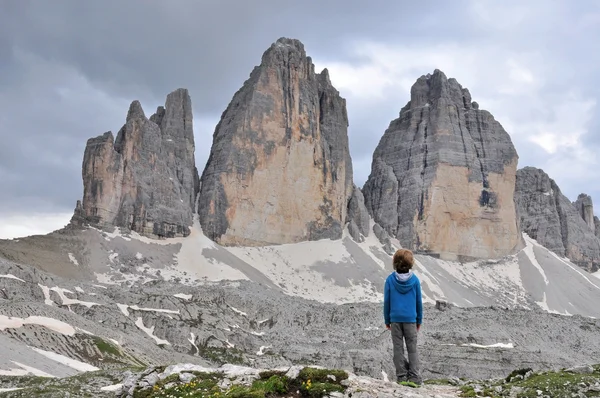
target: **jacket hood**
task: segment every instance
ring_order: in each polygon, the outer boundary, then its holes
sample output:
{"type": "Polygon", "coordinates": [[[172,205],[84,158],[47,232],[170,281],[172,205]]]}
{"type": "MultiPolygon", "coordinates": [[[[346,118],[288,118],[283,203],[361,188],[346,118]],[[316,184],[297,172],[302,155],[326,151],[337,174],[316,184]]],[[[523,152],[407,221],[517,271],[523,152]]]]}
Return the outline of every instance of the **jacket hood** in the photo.
{"type": "Polygon", "coordinates": [[[416,283],[417,279],[415,275],[411,272],[407,274],[399,274],[394,272],[387,278],[390,282],[399,293],[405,294],[411,291],[416,283]]]}

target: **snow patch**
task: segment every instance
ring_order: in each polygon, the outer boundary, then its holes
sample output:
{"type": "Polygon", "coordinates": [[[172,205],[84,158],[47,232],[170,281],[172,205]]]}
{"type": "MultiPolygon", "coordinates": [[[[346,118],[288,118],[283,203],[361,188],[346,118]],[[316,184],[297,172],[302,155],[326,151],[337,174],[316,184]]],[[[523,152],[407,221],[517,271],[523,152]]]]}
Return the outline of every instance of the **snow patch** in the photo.
{"type": "Polygon", "coordinates": [[[79,292],[80,293],[85,293],[85,291],[80,287],[75,287],[75,291],[79,292]]]}
{"type": "Polygon", "coordinates": [[[589,279],[586,275],[570,262],[571,261],[565,258],[562,258],[555,253],[550,250],[545,249],[544,247],[534,240],[531,240],[532,244],[533,244],[543,249],[544,249],[551,255],[568,266],[570,268],[577,273],[582,277],[590,284],[597,289],[600,290],[600,285],[599,285],[595,282],[589,279]]]}
{"type": "Polygon", "coordinates": [[[143,257],[142,253],[138,252],[137,252],[135,256],[136,259],[141,260],[143,257]]]}
{"type": "Polygon", "coordinates": [[[35,368],[25,365],[15,361],[10,361],[21,369],[1,370],[0,368],[0,376],[25,376],[32,375],[40,377],[47,377],[52,378],[57,377],[50,374],[44,372],[35,368]]]}
{"type": "Polygon", "coordinates": [[[91,365],[68,357],[60,354],[49,351],[42,350],[38,348],[32,347],[28,347],[38,353],[54,361],[62,364],[72,368],[81,372],[96,371],[100,369],[91,365]]]}
{"type": "Polygon", "coordinates": [[[94,229],[95,229],[105,235],[107,241],[108,240],[113,239],[119,237],[126,241],[131,241],[131,238],[122,235],[119,227],[115,227],[114,231],[112,233],[104,232],[106,231],[101,231],[97,229],[92,227],[94,229]]]}
{"type": "Polygon", "coordinates": [[[387,373],[383,370],[380,372],[382,373],[382,377],[385,382],[389,382],[389,377],[387,373]]]}
{"type": "Polygon", "coordinates": [[[4,331],[6,329],[16,329],[28,324],[42,326],[59,333],[70,336],[75,335],[76,331],[71,325],[53,318],[51,318],[40,316],[30,316],[26,318],[10,317],[4,315],[0,315],[0,330],[4,331]]]}
{"type": "Polygon", "coordinates": [[[128,305],[117,303],[116,304],[121,312],[127,317],[129,316],[128,307],[128,305]]]}
{"type": "Polygon", "coordinates": [[[421,270],[421,275],[419,275],[422,282],[424,284],[431,290],[433,297],[430,297],[423,292],[422,291],[423,302],[426,303],[435,304],[437,299],[446,299],[445,295],[441,287],[442,285],[438,279],[430,272],[426,268],[425,266],[416,259],[415,260],[415,269],[421,270]]]}
{"type": "Polygon", "coordinates": [[[45,298],[44,303],[47,305],[53,306],[54,304],[54,303],[50,298],[50,289],[46,286],[42,285],[38,283],[38,285],[42,290],[45,298]]]}
{"type": "Polygon", "coordinates": [[[533,240],[526,234],[524,232],[523,236],[526,241],[526,245],[523,251],[526,255],[535,268],[539,271],[543,278],[546,285],[549,285],[549,281],[546,275],[544,270],[540,264],[535,256],[534,249],[533,251],[534,244],[533,240]]]}
{"type": "Polygon", "coordinates": [[[22,282],[26,282],[24,280],[15,276],[11,274],[7,274],[3,275],[0,275],[0,278],[4,278],[17,280],[22,282]]]}
{"type": "Polygon", "coordinates": [[[148,328],[144,325],[142,317],[138,317],[135,323],[135,325],[143,331],[150,337],[155,340],[156,344],[159,345],[161,344],[172,345],[166,340],[161,339],[154,335],[154,331],[155,327],[154,324],[152,327],[148,328]]]}
{"type": "Polygon", "coordinates": [[[514,347],[513,343],[497,343],[489,345],[482,345],[473,343],[469,343],[467,344],[463,344],[460,346],[468,346],[472,347],[488,349],[489,348],[503,348],[510,349],[514,348],[514,347]]]}
{"type": "Polygon", "coordinates": [[[68,253],[68,256],[70,260],[74,265],[79,266],[79,264],[77,260],[74,256],[73,253],[68,253]]]}
{"type": "Polygon", "coordinates": [[[207,258],[202,252],[206,249],[219,249],[217,244],[203,234],[197,215],[195,215],[193,225],[190,229],[190,235],[185,238],[174,238],[169,240],[175,243],[180,243],[181,247],[179,251],[175,256],[176,266],[167,268],[160,273],[165,277],[172,279],[178,277],[182,279],[189,278],[191,279],[213,281],[230,280],[248,280],[248,277],[243,273],[227,264],[211,258],[207,258]]]}
{"type": "Polygon", "coordinates": [[[188,294],[178,293],[173,295],[174,297],[179,298],[184,300],[188,300],[188,301],[192,299],[193,295],[192,294],[188,294]]]}
{"type": "Polygon", "coordinates": [[[164,313],[176,314],[180,314],[180,310],[172,310],[164,309],[148,308],[140,307],[137,305],[130,306],[132,305],[121,304],[117,303],[117,305],[121,311],[124,315],[129,316],[129,312],[128,309],[130,309],[138,311],[155,312],[164,313]]]}
{"type": "Polygon", "coordinates": [[[511,299],[515,305],[524,301],[527,294],[522,281],[519,262],[516,256],[512,256],[505,261],[494,263],[488,263],[483,265],[478,262],[464,263],[457,263],[448,261],[438,260],[438,264],[454,278],[469,287],[475,287],[481,291],[497,292],[502,291],[508,294],[514,295],[511,299]]]}
{"type": "Polygon", "coordinates": [[[369,280],[351,281],[345,287],[331,281],[330,277],[318,271],[314,267],[321,264],[347,263],[360,267],[360,264],[355,264],[354,260],[346,248],[344,239],[333,240],[329,239],[269,246],[253,247],[227,247],[228,251],[263,274],[286,293],[290,295],[318,301],[338,304],[356,302],[381,302],[383,298],[382,294],[377,292],[376,288],[369,280]]]}
{"type": "Polygon", "coordinates": [[[230,309],[231,309],[235,312],[245,317],[247,317],[247,313],[244,312],[237,309],[230,305],[228,305],[230,309]]]}
{"type": "Polygon", "coordinates": [[[190,332],[190,339],[188,339],[188,340],[196,350],[196,353],[199,354],[200,352],[198,347],[195,343],[195,336],[193,332],[190,332]]]}
{"type": "Polygon", "coordinates": [[[259,350],[256,354],[256,355],[261,356],[265,354],[264,350],[272,347],[270,346],[261,346],[259,350]]]}
{"type": "Polygon", "coordinates": [[[100,305],[100,304],[92,302],[83,301],[75,299],[68,298],[65,293],[75,294],[73,292],[67,289],[62,288],[58,287],[53,287],[49,290],[56,292],[62,300],[62,305],[82,305],[90,308],[95,305],[100,305]]]}
{"type": "Polygon", "coordinates": [[[123,384],[114,384],[116,385],[112,385],[103,387],[100,388],[101,391],[105,391],[114,392],[118,391],[122,388],[123,384]]]}
{"type": "MultiPolygon", "coordinates": [[[[364,237],[364,241],[360,243],[356,242],[359,247],[375,262],[380,265],[382,269],[386,269],[387,264],[385,263],[378,257],[373,253],[373,250],[376,249],[383,251],[382,246],[383,246],[375,234],[373,229],[375,224],[375,222],[371,217],[370,222],[370,228],[368,236],[364,237]]],[[[349,236],[348,226],[347,225],[344,231],[344,236],[349,236]]],[[[391,256],[390,261],[391,263],[391,256]]]]}

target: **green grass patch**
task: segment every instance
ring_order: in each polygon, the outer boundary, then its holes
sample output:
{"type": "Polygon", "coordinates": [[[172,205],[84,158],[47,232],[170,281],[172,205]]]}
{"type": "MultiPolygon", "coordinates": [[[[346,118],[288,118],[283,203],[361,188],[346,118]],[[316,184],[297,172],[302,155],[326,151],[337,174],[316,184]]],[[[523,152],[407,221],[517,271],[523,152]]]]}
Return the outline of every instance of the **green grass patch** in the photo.
{"type": "Polygon", "coordinates": [[[302,381],[306,381],[310,380],[314,383],[315,382],[326,383],[330,382],[334,382],[339,384],[342,380],[348,379],[348,373],[342,370],[317,369],[317,368],[306,367],[300,371],[298,379],[302,381]]]}
{"type": "Polygon", "coordinates": [[[108,342],[101,338],[97,336],[92,336],[92,338],[96,346],[101,353],[120,357],[122,356],[121,350],[113,344],[108,342]]]}
{"type": "Polygon", "coordinates": [[[221,366],[228,363],[242,365],[246,364],[244,359],[243,352],[239,350],[234,348],[212,347],[199,347],[199,355],[204,358],[209,360],[221,366]]]}
{"type": "Polygon", "coordinates": [[[472,382],[460,387],[462,397],[484,397],[496,398],[514,396],[518,398],[535,398],[540,396],[563,397],[579,396],[592,397],[600,397],[600,392],[591,387],[600,382],[600,365],[595,365],[593,373],[574,373],[563,370],[559,371],[540,372],[532,373],[532,369],[517,369],[504,379],[499,381],[488,381],[472,382]]]}
{"type": "Polygon", "coordinates": [[[164,398],[169,397],[220,398],[254,398],[297,397],[297,390],[301,397],[323,397],[335,391],[343,392],[346,388],[339,384],[349,376],[343,371],[307,368],[302,371],[297,379],[289,379],[284,372],[274,371],[261,372],[258,379],[250,385],[241,385],[233,383],[227,387],[220,388],[219,386],[225,375],[217,373],[188,372],[195,376],[189,383],[180,383],[179,374],[173,375],[157,383],[154,387],[135,391],[134,398],[164,398]]]}

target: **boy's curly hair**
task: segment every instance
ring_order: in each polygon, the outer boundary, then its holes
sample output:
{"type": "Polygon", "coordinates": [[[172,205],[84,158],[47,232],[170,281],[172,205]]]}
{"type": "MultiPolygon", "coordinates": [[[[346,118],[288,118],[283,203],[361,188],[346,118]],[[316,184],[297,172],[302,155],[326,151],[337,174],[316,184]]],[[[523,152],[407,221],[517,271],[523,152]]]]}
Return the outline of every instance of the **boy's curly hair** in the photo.
{"type": "Polygon", "coordinates": [[[408,273],[414,264],[414,259],[413,254],[410,250],[404,249],[400,249],[396,251],[393,257],[393,266],[395,271],[399,273],[408,273]]]}

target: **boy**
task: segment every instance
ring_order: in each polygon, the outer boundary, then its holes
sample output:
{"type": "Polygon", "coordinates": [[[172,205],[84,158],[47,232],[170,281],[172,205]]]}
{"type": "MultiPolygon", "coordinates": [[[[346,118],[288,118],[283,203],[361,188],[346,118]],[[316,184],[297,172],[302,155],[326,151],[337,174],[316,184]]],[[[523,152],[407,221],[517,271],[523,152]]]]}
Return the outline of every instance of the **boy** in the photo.
{"type": "Polygon", "coordinates": [[[384,317],[386,328],[391,331],[393,347],[393,359],[396,370],[397,382],[415,387],[419,386],[422,382],[419,370],[419,361],[417,349],[417,334],[422,323],[422,299],[420,282],[418,278],[411,270],[414,263],[413,253],[409,250],[401,249],[393,255],[393,266],[395,271],[386,278],[384,290],[384,317]],[[404,340],[406,344],[408,353],[408,362],[404,356],[404,340]]]}

